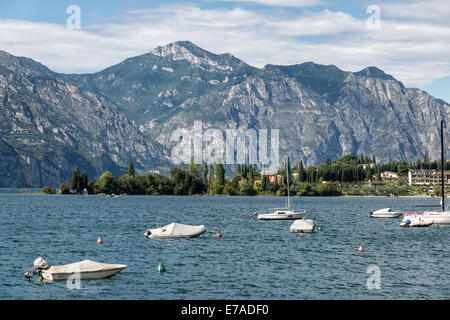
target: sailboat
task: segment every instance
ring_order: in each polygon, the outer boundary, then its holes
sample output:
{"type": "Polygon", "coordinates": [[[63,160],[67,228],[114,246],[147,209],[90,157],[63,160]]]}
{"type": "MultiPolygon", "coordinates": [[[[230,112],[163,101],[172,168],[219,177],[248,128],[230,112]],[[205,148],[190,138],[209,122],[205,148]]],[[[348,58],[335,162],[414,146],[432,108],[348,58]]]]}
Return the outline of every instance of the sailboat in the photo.
{"type": "Polygon", "coordinates": [[[292,220],[301,219],[306,215],[306,210],[299,211],[295,211],[292,209],[289,188],[289,178],[290,174],[286,162],[287,190],[287,208],[273,209],[272,208],[273,212],[265,213],[258,213],[256,217],[260,220],[292,220]]]}
{"type": "Polygon", "coordinates": [[[441,211],[424,211],[422,214],[416,213],[405,214],[401,223],[400,226],[416,226],[420,227],[427,226],[432,224],[439,225],[450,225],[450,211],[445,211],[445,203],[444,172],[445,164],[444,155],[444,151],[443,120],[441,120],[441,204],[441,211]]]}

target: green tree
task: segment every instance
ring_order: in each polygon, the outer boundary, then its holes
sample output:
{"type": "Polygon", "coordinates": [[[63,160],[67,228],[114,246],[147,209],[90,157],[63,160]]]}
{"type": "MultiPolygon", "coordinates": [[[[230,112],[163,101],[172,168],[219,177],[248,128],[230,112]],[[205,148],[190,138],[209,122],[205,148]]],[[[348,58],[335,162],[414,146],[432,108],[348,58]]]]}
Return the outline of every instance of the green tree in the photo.
{"type": "Polygon", "coordinates": [[[73,170],[70,187],[71,189],[77,191],[75,192],[80,192],[81,190],[81,185],[80,181],[79,168],[77,167],[73,170]]]}
{"type": "Polygon", "coordinates": [[[405,163],[399,163],[397,167],[397,171],[400,176],[404,176],[408,174],[408,165],[405,163]]]}
{"type": "Polygon", "coordinates": [[[127,172],[128,176],[133,177],[135,177],[135,174],[134,165],[132,161],[130,161],[127,172]]]}
{"type": "Polygon", "coordinates": [[[93,181],[89,181],[88,186],[87,184],[87,188],[88,194],[94,194],[94,188],[95,182],[93,181]]]}
{"type": "Polygon", "coordinates": [[[48,194],[56,194],[56,191],[54,187],[46,186],[45,186],[41,189],[41,193],[48,194]]]}
{"type": "Polygon", "coordinates": [[[261,186],[261,190],[263,191],[267,191],[267,187],[268,187],[269,180],[267,175],[264,175],[262,178],[261,186]]]}
{"type": "Polygon", "coordinates": [[[239,193],[242,195],[252,196],[256,194],[256,192],[253,187],[253,185],[249,183],[247,179],[244,178],[239,181],[239,193]]]}
{"type": "Polygon", "coordinates": [[[95,184],[94,187],[94,191],[96,194],[99,193],[104,193],[109,194],[118,192],[117,191],[119,186],[119,182],[117,178],[113,176],[111,172],[107,171],[105,171],[99,178],[95,184]]]}
{"type": "Polygon", "coordinates": [[[204,191],[207,192],[208,190],[208,166],[205,162],[202,169],[203,177],[202,181],[204,186],[204,191]]]}
{"type": "Polygon", "coordinates": [[[223,194],[230,195],[236,195],[237,193],[236,189],[230,184],[226,184],[223,189],[222,192],[223,194]]]}
{"type": "Polygon", "coordinates": [[[81,185],[80,189],[83,190],[86,188],[87,190],[88,184],[88,175],[86,171],[84,171],[81,177],[81,185]]]}
{"type": "Polygon", "coordinates": [[[60,193],[63,194],[70,194],[70,188],[69,186],[65,184],[61,184],[59,190],[60,193]]]}
{"type": "Polygon", "coordinates": [[[222,186],[225,185],[225,170],[223,164],[220,163],[216,165],[216,182],[217,184],[222,186]]]}
{"type": "Polygon", "coordinates": [[[209,193],[213,194],[214,190],[213,190],[215,182],[215,178],[214,169],[212,165],[210,165],[209,173],[208,184],[208,193],[209,193]]]}
{"type": "Polygon", "coordinates": [[[433,188],[433,195],[436,196],[441,196],[441,186],[437,185],[436,184],[433,188]]]}

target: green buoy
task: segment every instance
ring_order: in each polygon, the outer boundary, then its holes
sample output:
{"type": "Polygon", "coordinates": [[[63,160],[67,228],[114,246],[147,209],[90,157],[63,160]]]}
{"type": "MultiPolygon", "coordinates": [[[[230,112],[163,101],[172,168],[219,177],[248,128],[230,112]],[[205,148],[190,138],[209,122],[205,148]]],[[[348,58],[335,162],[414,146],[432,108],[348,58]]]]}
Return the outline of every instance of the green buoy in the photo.
{"type": "Polygon", "coordinates": [[[319,231],[322,231],[322,227],[320,225],[318,228],[319,231]]]}
{"type": "Polygon", "coordinates": [[[163,264],[162,265],[162,261],[160,261],[157,268],[158,273],[160,273],[165,272],[165,268],[163,264]]]}

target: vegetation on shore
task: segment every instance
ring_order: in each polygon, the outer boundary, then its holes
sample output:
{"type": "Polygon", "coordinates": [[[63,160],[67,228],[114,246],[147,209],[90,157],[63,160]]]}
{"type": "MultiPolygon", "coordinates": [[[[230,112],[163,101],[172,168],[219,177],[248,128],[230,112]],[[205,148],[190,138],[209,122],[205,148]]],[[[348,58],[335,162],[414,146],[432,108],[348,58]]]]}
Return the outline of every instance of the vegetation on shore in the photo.
{"type": "MultiPolygon", "coordinates": [[[[97,181],[88,181],[88,176],[85,170],[81,176],[78,167],[73,171],[70,185],[61,184],[58,193],[65,194],[73,193],[80,194],[86,190],[88,194],[170,195],[243,195],[247,196],[260,195],[270,195],[283,196],[287,195],[286,178],[286,167],[271,175],[264,175],[253,165],[238,165],[233,178],[227,179],[224,164],[211,165],[190,163],[187,170],[173,168],[168,176],[157,174],[137,174],[131,161],[127,172],[120,177],[114,176],[108,171],[104,172],[97,181]]],[[[291,181],[295,178],[295,183],[291,182],[289,191],[292,196],[298,193],[297,186],[302,196],[357,196],[424,195],[439,195],[440,189],[436,187],[425,186],[417,187],[407,185],[407,173],[409,168],[440,169],[440,164],[436,161],[429,161],[426,156],[421,160],[411,163],[400,161],[390,161],[386,163],[377,163],[374,156],[370,159],[361,154],[359,158],[353,155],[346,155],[334,161],[329,159],[317,166],[305,167],[302,161],[292,166],[289,162],[287,166],[290,173],[291,181]],[[385,170],[399,174],[397,179],[383,179],[381,175],[385,170]]],[[[44,187],[41,193],[53,193],[57,191],[49,187],[44,187]]]]}

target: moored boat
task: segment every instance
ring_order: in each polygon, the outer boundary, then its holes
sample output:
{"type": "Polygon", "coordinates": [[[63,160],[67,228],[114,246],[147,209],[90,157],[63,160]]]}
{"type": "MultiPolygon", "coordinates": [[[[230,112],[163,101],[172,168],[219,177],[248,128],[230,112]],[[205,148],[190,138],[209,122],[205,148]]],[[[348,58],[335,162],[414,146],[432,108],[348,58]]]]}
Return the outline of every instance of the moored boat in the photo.
{"type": "Polygon", "coordinates": [[[303,211],[297,211],[297,212],[287,209],[277,209],[272,213],[261,213],[256,216],[260,220],[292,220],[301,219],[305,216],[306,212],[305,210],[303,211]]]}
{"type": "Polygon", "coordinates": [[[402,212],[391,211],[391,208],[383,208],[385,209],[380,209],[369,213],[369,217],[374,218],[396,218],[401,216],[402,214],[402,212]]]}
{"type": "Polygon", "coordinates": [[[25,278],[31,278],[34,273],[38,274],[42,280],[52,281],[57,280],[65,280],[74,275],[79,275],[79,279],[101,279],[110,277],[126,268],[127,266],[123,264],[110,264],[98,262],[90,260],[84,260],[79,262],[63,265],[58,265],[49,267],[46,261],[41,258],[37,258],[34,263],[34,268],[25,274],[25,278]]]}
{"type": "Polygon", "coordinates": [[[145,236],[149,238],[184,238],[195,237],[199,236],[207,231],[205,225],[200,225],[196,226],[188,225],[177,223],[172,223],[162,227],[151,229],[146,229],[145,236]]]}
{"type": "MultiPolygon", "coordinates": [[[[286,166],[287,188],[287,208],[273,209],[272,208],[273,212],[263,213],[255,213],[255,214],[259,220],[294,220],[301,219],[306,215],[306,210],[295,211],[292,209],[290,197],[289,178],[290,174],[289,169],[287,165],[288,161],[286,161],[286,166]]],[[[294,183],[297,189],[298,195],[300,199],[302,206],[304,205],[301,199],[300,192],[294,178],[294,183]]]]}
{"type": "Polygon", "coordinates": [[[311,233],[314,231],[315,225],[314,221],[309,219],[301,219],[294,221],[294,222],[290,227],[290,232],[293,233],[311,233]]]}
{"type": "Polygon", "coordinates": [[[407,218],[402,220],[402,221],[400,224],[401,227],[427,227],[432,225],[433,223],[433,221],[425,220],[422,219],[420,215],[413,217],[414,216],[410,216],[407,218]]]}

